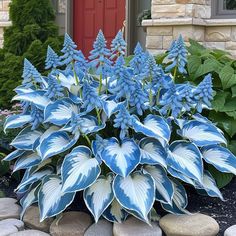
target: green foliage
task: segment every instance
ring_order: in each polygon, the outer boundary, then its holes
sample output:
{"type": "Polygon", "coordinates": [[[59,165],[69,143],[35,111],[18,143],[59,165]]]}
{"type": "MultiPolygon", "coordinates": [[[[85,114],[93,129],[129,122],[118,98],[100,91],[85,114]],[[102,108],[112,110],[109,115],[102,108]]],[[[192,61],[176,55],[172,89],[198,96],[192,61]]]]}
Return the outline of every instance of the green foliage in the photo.
{"type": "Polygon", "coordinates": [[[4,176],[5,175],[9,172],[10,166],[10,162],[3,161],[3,159],[5,156],[5,154],[4,153],[0,153],[0,177],[4,176]]]}
{"type": "Polygon", "coordinates": [[[0,108],[10,108],[11,104],[11,99],[15,94],[13,90],[16,87],[21,83],[23,61],[25,57],[31,61],[37,68],[40,72],[44,71],[44,64],[47,47],[50,44],[53,49],[58,52],[62,45],[63,40],[58,35],[58,28],[54,22],[55,16],[53,8],[50,0],[12,0],[10,7],[10,18],[13,24],[4,31],[4,48],[0,50],[0,93],[5,95],[0,97],[0,108]]]}

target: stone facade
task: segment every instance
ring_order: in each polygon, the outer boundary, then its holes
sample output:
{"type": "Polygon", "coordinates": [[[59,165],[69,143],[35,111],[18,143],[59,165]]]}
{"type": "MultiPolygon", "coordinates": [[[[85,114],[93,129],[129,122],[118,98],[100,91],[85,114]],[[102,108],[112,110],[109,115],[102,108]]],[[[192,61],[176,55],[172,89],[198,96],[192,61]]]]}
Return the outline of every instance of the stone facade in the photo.
{"type": "Polygon", "coordinates": [[[3,40],[4,28],[10,25],[11,24],[9,20],[9,6],[10,0],[0,0],[0,48],[4,47],[3,46],[3,40]]]}
{"type": "Polygon", "coordinates": [[[226,50],[236,57],[236,19],[213,19],[211,14],[212,12],[211,0],[152,0],[152,20],[143,20],[143,25],[146,29],[147,33],[146,47],[151,53],[156,54],[164,51],[169,48],[171,42],[181,34],[186,42],[191,38],[210,48],[214,48],[226,50]]]}

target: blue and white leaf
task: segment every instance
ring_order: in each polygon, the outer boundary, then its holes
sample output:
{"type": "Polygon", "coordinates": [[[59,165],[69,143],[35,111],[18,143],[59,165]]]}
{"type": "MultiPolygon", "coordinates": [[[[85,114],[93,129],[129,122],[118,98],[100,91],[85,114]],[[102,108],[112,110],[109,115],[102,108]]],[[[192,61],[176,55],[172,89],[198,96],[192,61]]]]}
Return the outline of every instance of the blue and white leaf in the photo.
{"type": "Polygon", "coordinates": [[[92,158],[91,155],[92,155],[91,151],[88,147],[84,146],[79,146],[75,148],[74,148],[71,153],[66,156],[62,165],[61,171],[62,175],[62,180],[63,184],[62,189],[63,192],[74,192],[86,189],[88,187],[94,183],[100,174],[101,171],[100,166],[96,158],[92,158]]]}
{"type": "Polygon", "coordinates": [[[157,139],[151,138],[142,138],[144,139],[140,140],[139,145],[141,152],[141,159],[140,164],[148,164],[153,165],[158,164],[166,168],[167,168],[166,160],[167,158],[167,153],[165,149],[162,145],[157,139]]]}
{"type": "Polygon", "coordinates": [[[16,159],[17,158],[22,156],[26,151],[24,150],[16,150],[12,152],[6,156],[3,160],[4,161],[11,161],[16,159]]]}
{"type": "Polygon", "coordinates": [[[115,173],[124,177],[128,176],[136,167],[140,162],[141,158],[140,150],[138,146],[133,139],[125,139],[120,143],[116,138],[112,138],[108,140],[107,139],[106,147],[105,145],[103,152],[102,150],[101,157],[102,159],[109,168],[115,173]]]}
{"type": "Polygon", "coordinates": [[[49,175],[44,178],[42,182],[42,186],[39,191],[38,196],[38,201],[40,213],[40,221],[42,222],[44,219],[52,217],[56,215],[57,215],[63,211],[70,205],[74,198],[75,194],[76,193],[64,193],[62,190],[62,184],[61,179],[59,176],[55,175],[49,175]]]}
{"type": "Polygon", "coordinates": [[[163,140],[166,142],[168,142],[170,138],[171,132],[170,128],[166,120],[163,118],[159,116],[150,114],[145,119],[143,123],[142,123],[137,119],[133,119],[133,129],[137,132],[143,133],[146,136],[155,138],[159,140],[163,140]]]}
{"type": "Polygon", "coordinates": [[[121,223],[127,219],[128,213],[127,213],[116,199],[113,200],[113,201],[104,212],[103,215],[104,218],[111,222],[121,223]]]}
{"type": "Polygon", "coordinates": [[[72,113],[78,114],[79,110],[78,106],[73,103],[69,98],[64,98],[48,105],[45,109],[44,114],[44,123],[49,122],[53,124],[61,126],[64,125],[71,119],[72,113]]]}
{"type": "Polygon", "coordinates": [[[219,144],[221,143],[226,144],[227,142],[222,132],[217,127],[212,124],[204,122],[196,121],[188,121],[183,127],[180,131],[179,134],[183,137],[195,143],[196,145],[201,147],[214,144],[219,144]]]}
{"type": "Polygon", "coordinates": [[[222,172],[227,173],[234,173],[232,174],[236,175],[236,157],[227,149],[221,146],[217,145],[212,145],[204,147],[201,149],[204,160],[208,163],[212,165],[217,169],[222,172]]]}
{"type": "Polygon", "coordinates": [[[95,183],[94,183],[84,191],[84,200],[86,204],[87,207],[93,215],[95,219],[95,222],[99,222],[98,221],[100,217],[113,200],[114,196],[112,187],[113,175],[111,174],[106,177],[104,176],[99,176],[95,183]]]}
{"type": "Polygon", "coordinates": [[[167,177],[167,174],[163,167],[157,165],[155,166],[148,166],[148,165],[144,167],[144,171],[146,174],[146,172],[150,174],[151,175],[155,182],[156,192],[156,200],[160,201],[161,202],[166,203],[171,205],[174,193],[174,187],[171,180],[167,177]]]}
{"type": "Polygon", "coordinates": [[[190,142],[184,141],[175,141],[170,145],[168,155],[167,161],[167,165],[179,172],[183,173],[186,176],[199,182],[200,183],[202,182],[203,172],[203,164],[201,152],[199,150],[197,146],[190,142]]]}
{"type": "Polygon", "coordinates": [[[113,184],[113,188],[114,194],[117,200],[124,208],[134,212],[139,216],[139,218],[148,223],[149,222],[148,215],[152,207],[155,200],[155,183],[152,177],[148,174],[144,174],[139,171],[137,171],[126,177],[124,177],[117,175],[114,180],[113,184]]]}

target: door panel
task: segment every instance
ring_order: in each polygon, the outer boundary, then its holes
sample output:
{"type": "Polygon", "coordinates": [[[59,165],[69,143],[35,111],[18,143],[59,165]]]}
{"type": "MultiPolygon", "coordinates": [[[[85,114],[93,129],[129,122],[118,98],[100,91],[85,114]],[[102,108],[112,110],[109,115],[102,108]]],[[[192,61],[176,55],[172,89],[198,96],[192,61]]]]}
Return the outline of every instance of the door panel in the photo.
{"type": "Polygon", "coordinates": [[[74,0],[73,14],[74,18],[73,31],[74,39],[77,44],[79,49],[83,50],[84,54],[88,57],[89,52],[92,48],[93,42],[96,38],[98,31],[102,29],[108,42],[108,46],[110,45],[111,41],[115,36],[119,29],[123,28],[123,23],[125,19],[125,0],[74,0]]]}

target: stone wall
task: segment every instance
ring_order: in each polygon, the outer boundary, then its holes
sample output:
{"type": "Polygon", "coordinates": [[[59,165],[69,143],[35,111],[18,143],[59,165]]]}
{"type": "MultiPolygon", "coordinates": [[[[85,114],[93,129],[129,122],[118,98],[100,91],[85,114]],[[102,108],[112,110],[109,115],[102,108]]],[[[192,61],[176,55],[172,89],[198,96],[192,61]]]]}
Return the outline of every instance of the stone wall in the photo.
{"type": "Polygon", "coordinates": [[[143,25],[146,29],[147,33],[146,47],[151,53],[156,54],[164,51],[169,48],[171,42],[181,34],[187,43],[190,37],[191,38],[201,43],[207,47],[221,49],[229,51],[232,55],[236,57],[236,19],[211,19],[211,0],[152,0],[152,20],[143,20],[143,25]]]}
{"type": "Polygon", "coordinates": [[[0,0],[0,48],[4,47],[3,46],[3,38],[4,28],[10,25],[11,24],[9,20],[9,6],[10,0],[0,0]]]}

